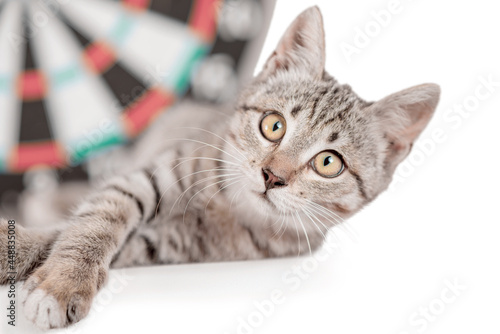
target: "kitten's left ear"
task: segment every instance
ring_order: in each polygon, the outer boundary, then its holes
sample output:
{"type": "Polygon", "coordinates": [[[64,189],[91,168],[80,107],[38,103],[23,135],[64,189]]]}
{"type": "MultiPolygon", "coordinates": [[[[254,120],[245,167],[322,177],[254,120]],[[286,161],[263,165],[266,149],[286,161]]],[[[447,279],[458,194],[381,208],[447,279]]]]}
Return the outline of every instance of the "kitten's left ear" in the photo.
{"type": "Polygon", "coordinates": [[[300,14],[289,27],[281,39],[277,47],[268,60],[259,76],[264,78],[273,75],[280,70],[289,71],[293,70],[316,79],[320,79],[323,75],[325,64],[325,38],[322,15],[318,7],[314,6],[309,8],[300,14]]]}
{"type": "Polygon", "coordinates": [[[385,163],[388,171],[392,173],[397,166],[409,153],[414,143],[420,134],[425,128],[432,117],[439,101],[440,93],[440,87],[435,84],[422,84],[424,85],[415,86],[393,94],[373,104],[370,108],[376,113],[382,128],[388,141],[388,150],[385,163]]]}

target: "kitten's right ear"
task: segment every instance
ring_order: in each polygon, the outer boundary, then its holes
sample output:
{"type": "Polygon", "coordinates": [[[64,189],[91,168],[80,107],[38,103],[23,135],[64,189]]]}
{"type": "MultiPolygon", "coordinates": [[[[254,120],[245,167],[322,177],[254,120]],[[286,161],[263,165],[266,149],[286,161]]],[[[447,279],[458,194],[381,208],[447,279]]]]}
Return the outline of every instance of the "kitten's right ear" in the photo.
{"type": "Polygon", "coordinates": [[[388,171],[392,173],[397,166],[409,153],[415,141],[428,124],[437,106],[440,96],[440,87],[435,84],[424,84],[409,88],[391,95],[375,103],[370,107],[377,115],[382,128],[389,143],[385,164],[388,171]]]}
{"type": "Polygon", "coordinates": [[[263,70],[259,75],[260,78],[265,78],[273,75],[280,71],[294,71],[307,76],[311,76],[316,79],[321,79],[323,75],[325,66],[325,38],[322,15],[318,7],[314,6],[306,10],[299,15],[289,27],[281,39],[277,47],[266,63],[263,70]]]}

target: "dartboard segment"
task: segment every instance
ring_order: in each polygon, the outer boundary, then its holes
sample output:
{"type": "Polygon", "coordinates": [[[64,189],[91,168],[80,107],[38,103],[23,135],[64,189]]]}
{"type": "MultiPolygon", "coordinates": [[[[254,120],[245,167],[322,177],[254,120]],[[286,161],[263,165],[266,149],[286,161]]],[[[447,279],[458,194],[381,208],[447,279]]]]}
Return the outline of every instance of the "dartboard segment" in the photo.
{"type": "MultiPolygon", "coordinates": [[[[166,16],[177,20],[181,22],[188,22],[192,8],[192,1],[180,0],[171,0],[167,1],[161,0],[151,0],[149,6],[149,10],[166,16]]],[[[121,1],[127,6],[127,0],[121,1]]]]}
{"type": "Polygon", "coordinates": [[[68,26],[71,27],[73,32],[84,48],[84,58],[87,64],[93,72],[100,74],[102,78],[114,94],[115,104],[122,108],[122,123],[128,136],[132,137],[136,135],[141,131],[166,107],[172,104],[176,97],[156,87],[154,82],[144,82],[139,79],[117,60],[112,49],[108,46],[106,42],[98,41],[92,42],[73,28],[68,21],[68,26]]]}
{"type": "Polygon", "coordinates": [[[174,103],[187,90],[193,68],[208,52],[215,38],[216,16],[222,0],[123,0],[119,1],[101,0],[76,0],[54,3],[43,1],[0,1],[0,108],[0,172],[21,172],[41,165],[53,167],[76,163],[112,144],[123,142],[135,136],[145,129],[158,114],[174,103]],[[46,13],[43,24],[34,20],[35,13],[46,13]],[[23,11],[29,18],[23,21],[23,11]]]}
{"type": "MultiPolygon", "coordinates": [[[[84,52],[78,41],[67,27],[58,18],[53,18],[39,30],[33,41],[36,58],[39,63],[39,67],[44,73],[48,73],[49,92],[46,98],[46,103],[57,141],[64,147],[70,161],[69,162],[74,164],[79,162],[89,154],[111,144],[122,142],[124,137],[119,116],[119,109],[115,107],[114,98],[108,87],[99,76],[87,70],[83,56],[84,52]]],[[[30,8],[33,13],[40,10],[38,3],[34,3],[30,8]]]]}
{"type": "MultiPolygon", "coordinates": [[[[199,12],[203,9],[209,8],[215,1],[200,0],[195,3],[190,21],[194,22],[192,27],[188,26],[181,22],[150,11],[139,11],[129,10],[129,6],[119,2],[80,0],[73,0],[63,8],[63,12],[79,31],[94,40],[101,40],[105,41],[114,48],[120,61],[134,74],[150,84],[158,84],[168,91],[178,94],[184,93],[187,86],[190,71],[194,63],[207,53],[209,44],[205,36],[213,36],[213,31],[201,32],[209,25],[202,25],[199,12]]],[[[214,16],[207,10],[204,20],[215,20],[214,16]]]]}
{"type": "Polygon", "coordinates": [[[22,22],[18,19],[22,14],[22,6],[17,2],[9,2],[8,4],[4,3],[0,3],[0,101],[0,171],[5,171],[8,166],[8,159],[18,140],[19,133],[21,102],[15,91],[15,83],[21,72],[23,64],[22,60],[24,50],[22,44],[14,43],[12,41],[22,40],[23,32],[22,22]]]}
{"type": "MultiPolygon", "coordinates": [[[[212,0],[201,0],[195,1],[190,12],[189,25],[151,10],[145,9],[153,3],[145,1],[123,1],[119,2],[101,1],[84,1],[76,0],[62,10],[64,14],[77,31],[89,39],[100,41],[101,45],[106,45],[106,52],[97,52],[97,54],[114,54],[119,61],[103,72],[103,77],[114,90],[118,99],[124,107],[123,125],[129,137],[137,135],[166,107],[172,104],[178,95],[183,94],[187,89],[192,68],[208,52],[209,46],[215,35],[216,4],[220,2],[212,0]],[[140,95],[141,84],[133,82],[133,78],[140,80],[146,89],[140,95]],[[200,11],[206,11],[203,21],[200,17],[200,11]],[[115,78],[121,78],[117,84],[115,78]],[[131,96],[135,98],[129,104],[131,96]],[[128,84],[128,89],[123,89],[128,84]]],[[[103,59],[113,59],[103,55],[103,59]]]]}

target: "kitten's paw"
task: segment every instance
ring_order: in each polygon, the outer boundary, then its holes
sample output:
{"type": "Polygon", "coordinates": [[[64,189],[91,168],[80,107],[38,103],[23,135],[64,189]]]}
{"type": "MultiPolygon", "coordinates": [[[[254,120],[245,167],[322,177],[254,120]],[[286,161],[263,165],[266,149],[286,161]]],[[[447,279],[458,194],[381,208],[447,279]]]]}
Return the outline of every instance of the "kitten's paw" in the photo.
{"type": "Polygon", "coordinates": [[[42,266],[25,283],[21,291],[20,298],[21,302],[24,306],[24,312],[28,320],[38,327],[45,330],[49,329],[66,327],[83,319],[89,312],[93,298],[97,290],[94,281],[88,277],[78,277],[78,271],[73,271],[70,275],[75,277],[71,279],[67,278],[69,268],[60,268],[54,267],[51,271],[42,266]]]}

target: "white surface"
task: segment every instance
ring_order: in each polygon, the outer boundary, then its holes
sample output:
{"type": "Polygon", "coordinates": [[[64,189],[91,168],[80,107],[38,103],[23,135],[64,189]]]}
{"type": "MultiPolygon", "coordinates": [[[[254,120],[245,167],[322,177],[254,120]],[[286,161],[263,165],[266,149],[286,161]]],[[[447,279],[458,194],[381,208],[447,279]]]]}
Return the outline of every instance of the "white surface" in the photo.
{"type": "MultiPolygon", "coordinates": [[[[353,238],[344,238],[339,250],[324,261],[304,279],[292,281],[289,271],[294,263],[302,263],[306,258],[237,263],[190,265],[126,270],[130,280],[122,278],[124,283],[112,283],[114,293],[104,292],[111,300],[97,301],[92,317],[67,333],[343,333],[398,334],[409,333],[499,333],[500,289],[499,243],[500,223],[498,208],[499,177],[497,171],[500,161],[498,153],[500,114],[500,86],[463,120],[445,121],[444,116],[449,108],[462,104],[480,85],[479,77],[491,75],[500,82],[500,56],[498,8],[490,1],[459,2],[426,0],[412,1],[401,0],[403,8],[372,42],[348,63],[340,50],[340,42],[352,42],[356,26],[362,27],[371,20],[370,11],[387,8],[389,1],[325,1],[317,1],[325,16],[328,50],[327,69],[341,81],[350,83],[359,94],[368,99],[376,99],[397,90],[427,81],[439,83],[443,90],[442,101],[435,117],[422,139],[426,139],[437,129],[441,129],[447,139],[420,160],[413,158],[419,165],[391,190],[350,221],[347,226],[357,234],[353,238]],[[275,289],[283,291],[285,300],[256,328],[238,332],[239,317],[246,319],[258,310],[253,303],[270,298],[275,289]],[[443,312],[435,316],[425,329],[420,316],[409,320],[417,311],[431,307],[443,312]],[[466,286],[455,299],[447,290],[447,280],[466,286]]],[[[312,2],[280,0],[262,58],[266,58],[291,20],[312,2]]],[[[1,288],[0,296],[5,299],[6,289],[1,288]]],[[[19,328],[13,333],[30,333],[19,328]]]]}

